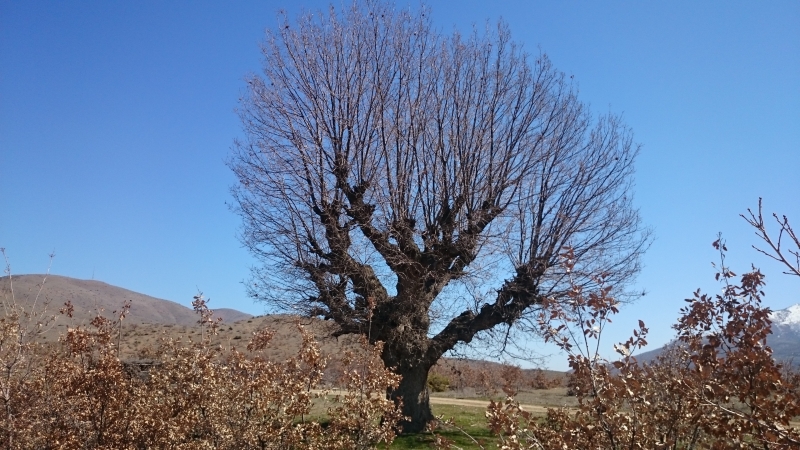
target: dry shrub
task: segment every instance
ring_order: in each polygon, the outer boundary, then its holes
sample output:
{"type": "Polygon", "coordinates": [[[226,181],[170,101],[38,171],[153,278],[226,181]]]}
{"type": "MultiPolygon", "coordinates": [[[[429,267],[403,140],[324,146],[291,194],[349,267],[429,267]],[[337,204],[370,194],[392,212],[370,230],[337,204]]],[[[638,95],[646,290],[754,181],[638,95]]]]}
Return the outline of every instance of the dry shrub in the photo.
{"type": "Polygon", "coordinates": [[[528,372],[527,380],[530,388],[538,390],[543,390],[550,389],[562,386],[562,380],[558,378],[549,378],[544,371],[540,369],[534,369],[528,372]]]}
{"type": "Polygon", "coordinates": [[[500,373],[500,378],[502,382],[502,389],[508,396],[516,396],[519,392],[520,387],[522,386],[524,376],[520,367],[516,365],[503,364],[500,373]]]}
{"type": "Polygon", "coordinates": [[[344,395],[335,395],[334,402],[338,405],[329,410],[330,422],[325,434],[327,448],[362,449],[372,448],[379,442],[391,443],[396,435],[397,425],[403,419],[402,406],[387,398],[387,390],[396,388],[400,381],[400,376],[387,369],[381,359],[382,343],[372,346],[363,335],[359,340],[358,353],[351,350],[345,352],[343,364],[345,368],[343,378],[344,395]]]}
{"type": "Polygon", "coordinates": [[[432,367],[429,373],[429,380],[434,377],[444,380],[445,379],[449,381],[448,388],[459,392],[463,392],[469,388],[476,388],[477,384],[475,381],[475,371],[471,362],[460,359],[452,359],[442,358],[432,367]]]}
{"type": "MultiPolygon", "coordinates": [[[[42,354],[34,339],[40,327],[22,319],[30,316],[11,314],[0,320],[0,362],[4,370],[0,380],[4,407],[0,441],[6,449],[290,449],[294,448],[347,449],[372,448],[380,442],[392,443],[400,416],[399,406],[386,398],[387,389],[397,387],[398,377],[385,368],[380,358],[380,349],[362,342],[357,354],[346,356],[342,369],[344,394],[336,397],[325,424],[308,418],[315,401],[320,402],[324,392],[317,391],[327,362],[312,334],[298,325],[303,342],[297,355],[283,362],[268,361],[261,354],[274,336],[268,329],[254,334],[247,353],[211,346],[211,336],[216,332],[218,321],[213,320],[202,296],[196,296],[194,306],[200,316],[201,340],[192,344],[163,338],[159,347],[149,353],[150,361],[124,365],[117,353],[125,309],[113,320],[98,316],[86,327],[69,328],[56,348],[42,354]]],[[[65,313],[69,316],[72,307],[66,304],[65,313]]]]}
{"type": "MultiPolygon", "coordinates": [[[[600,278],[598,290],[585,293],[579,285],[574,287],[567,302],[547,305],[548,311],[540,317],[540,326],[545,335],[568,353],[570,366],[573,371],[572,386],[579,403],[577,409],[550,409],[544,418],[538,418],[523,410],[512,396],[501,402],[491,402],[486,413],[491,431],[499,435],[502,449],[657,449],[800,448],[800,434],[789,422],[800,415],[800,399],[797,374],[775,362],[765,340],[770,332],[769,309],[761,306],[763,275],[755,268],[734,281],[736,275],[724,265],[725,245],[719,240],[713,244],[720,250],[721,263],[717,277],[724,285],[722,294],[711,296],[696,292],[683,309],[676,325],[677,341],[653,363],[639,364],[631,353],[646,344],[647,329],[642,321],[629,340],[614,346],[622,358],[612,362],[602,359],[597,351],[603,328],[617,310],[618,304],[600,278]]],[[[563,255],[568,272],[574,257],[568,248],[563,255]]],[[[440,440],[440,448],[447,448],[448,443],[440,440]]]]}
{"type": "Polygon", "coordinates": [[[449,359],[443,358],[432,367],[429,377],[429,388],[437,392],[431,384],[431,380],[435,381],[440,388],[442,385],[441,381],[446,380],[450,383],[445,389],[452,389],[463,393],[468,390],[477,395],[491,397],[507,391],[517,393],[525,388],[536,389],[549,389],[561,386],[562,383],[560,379],[548,377],[542,369],[521,369],[518,365],[462,359],[449,359]]]}

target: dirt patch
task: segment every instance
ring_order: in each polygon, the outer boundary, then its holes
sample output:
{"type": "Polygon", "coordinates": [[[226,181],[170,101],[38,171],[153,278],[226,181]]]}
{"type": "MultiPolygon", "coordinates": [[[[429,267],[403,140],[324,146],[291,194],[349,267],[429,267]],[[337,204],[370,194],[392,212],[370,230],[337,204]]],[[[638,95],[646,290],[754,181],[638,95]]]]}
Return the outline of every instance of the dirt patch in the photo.
{"type": "MultiPolygon", "coordinates": [[[[482,400],[465,399],[442,397],[430,397],[430,404],[436,404],[462,406],[474,407],[486,409],[489,403],[488,401],[482,400]]],[[[546,414],[548,408],[543,406],[521,404],[520,407],[524,410],[536,414],[546,414]]]]}

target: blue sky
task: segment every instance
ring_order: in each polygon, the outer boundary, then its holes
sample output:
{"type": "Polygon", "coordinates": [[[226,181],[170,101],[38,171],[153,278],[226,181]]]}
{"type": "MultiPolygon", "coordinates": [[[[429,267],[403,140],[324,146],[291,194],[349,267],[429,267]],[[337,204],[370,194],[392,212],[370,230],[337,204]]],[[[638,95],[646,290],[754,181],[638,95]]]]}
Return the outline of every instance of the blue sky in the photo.
{"type": "MultiPolygon", "coordinates": [[[[52,273],[105,282],[188,305],[198,288],[213,300],[211,305],[261,314],[265,308],[247,298],[241,285],[253,261],[235,238],[240,221],[226,206],[234,179],[224,162],[235,138],[243,136],[235,110],[247,74],[260,70],[259,45],[264,29],[277,23],[275,11],[326,8],[325,1],[192,2],[18,2],[0,0],[0,246],[6,247],[14,274],[44,272],[50,252],[55,251],[52,273]]],[[[778,310],[800,301],[799,281],[780,274],[780,268],[749,248],[757,239],[738,215],[764,198],[765,212],[787,214],[800,227],[800,179],[800,2],[706,2],[430,1],[435,23],[445,33],[504,18],[516,39],[530,52],[546,51],[559,69],[576,77],[582,97],[595,111],[621,113],[643,147],[636,168],[636,204],[656,237],[636,285],[649,294],[618,316],[605,344],[624,339],[640,317],[649,325],[654,346],[668,341],[680,307],[696,288],[716,292],[710,261],[717,257],[710,244],[720,230],[728,241],[730,264],[741,273],[753,262],[768,274],[766,305],[778,310]]],[[[550,366],[564,368],[559,357],[550,366]]]]}

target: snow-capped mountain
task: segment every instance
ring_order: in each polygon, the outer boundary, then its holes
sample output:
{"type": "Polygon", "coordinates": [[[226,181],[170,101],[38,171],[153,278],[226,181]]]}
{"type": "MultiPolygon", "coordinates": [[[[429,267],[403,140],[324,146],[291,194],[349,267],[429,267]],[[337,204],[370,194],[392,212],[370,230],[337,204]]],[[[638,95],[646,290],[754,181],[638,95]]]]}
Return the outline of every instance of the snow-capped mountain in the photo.
{"type": "Polygon", "coordinates": [[[800,331],[800,304],[797,304],[785,309],[771,312],[770,318],[773,322],[773,326],[789,327],[800,331]]]}
{"type": "Polygon", "coordinates": [[[772,321],[772,333],[767,339],[767,343],[773,350],[773,355],[776,360],[785,361],[790,361],[795,365],[800,366],[800,303],[785,309],[771,312],[770,318],[772,321]]]}
{"type": "MultiPolygon", "coordinates": [[[[767,343],[773,351],[773,356],[777,361],[784,362],[788,362],[796,366],[800,367],[800,304],[796,304],[785,309],[771,312],[770,317],[772,322],[771,333],[767,338],[767,343]]],[[[655,360],[660,353],[665,349],[662,347],[635,355],[639,362],[647,362],[655,360]]]]}

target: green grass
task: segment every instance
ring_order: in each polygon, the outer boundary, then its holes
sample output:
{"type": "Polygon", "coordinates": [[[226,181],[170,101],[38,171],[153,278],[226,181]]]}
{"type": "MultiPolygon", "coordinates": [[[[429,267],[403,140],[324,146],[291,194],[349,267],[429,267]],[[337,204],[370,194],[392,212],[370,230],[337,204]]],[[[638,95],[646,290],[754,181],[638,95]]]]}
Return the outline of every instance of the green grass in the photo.
{"type": "MultiPolygon", "coordinates": [[[[453,442],[456,448],[466,449],[481,449],[472,439],[463,433],[466,432],[486,448],[496,448],[497,438],[489,432],[485,415],[485,407],[462,406],[452,405],[431,405],[434,415],[441,417],[445,420],[452,419],[459,429],[448,426],[441,426],[435,433],[453,442]]],[[[398,436],[388,449],[422,449],[433,448],[434,437],[433,433],[418,433],[420,434],[398,436]]],[[[327,408],[331,407],[332,403],[318,400],[314,401],[311,413],[304,419],[317,421],[325,426],[328,422],[327,413],[327,408]]],[[[386,449],[386,445],[379,445],[378,449],[386,449]]]]}
{"type": "MultiPolygon", "coordinates": [[[[496,448],[497,438],[491,435],[488,429],[485,415],[486,407],[480,407],[436,404],[432,405],[432,411],[437,417],[441,417],[445,420],[451,419],[462,431],[453,427],[442,426],[435,433],[452,441],[458,448],[469,449],[481,449],[464,432],[470,435],[487,448],[496,448]]],[[[431,448],[435,437],[430,433],[418,433],[420,434],[398,436],[389,449],[421,449],[431,448]]],[[[327,409],[335,404],[317,398],[314,402],[311,413],[304,420],[315,420],[324,425],[328,422],[327,409]]],[[[386,447],[382,445],[377,447],[384,450],[386,447]]]]}
{"type": "MultiPolygon", "coordinates": [[[[437,417],[442,415],[444,419],[452,419],[457,426],[474,438],[486,448],[496,448],[497,437],[492,436],[487,426],[485,415],[485,408],[478,407],[447,405],[432,405],[433,412],[437,417]]],[[[393,449],[410,449],[429,448],[434,440],[432,433],[419,433],[421,434],[399,436],[389,448],[393,449]]],[[[476,444],[460,430],[449,427],[442,427],[435,433],[453,442],[458,448],[469,449],[480,449],[480,446],[476,444]]]]}

